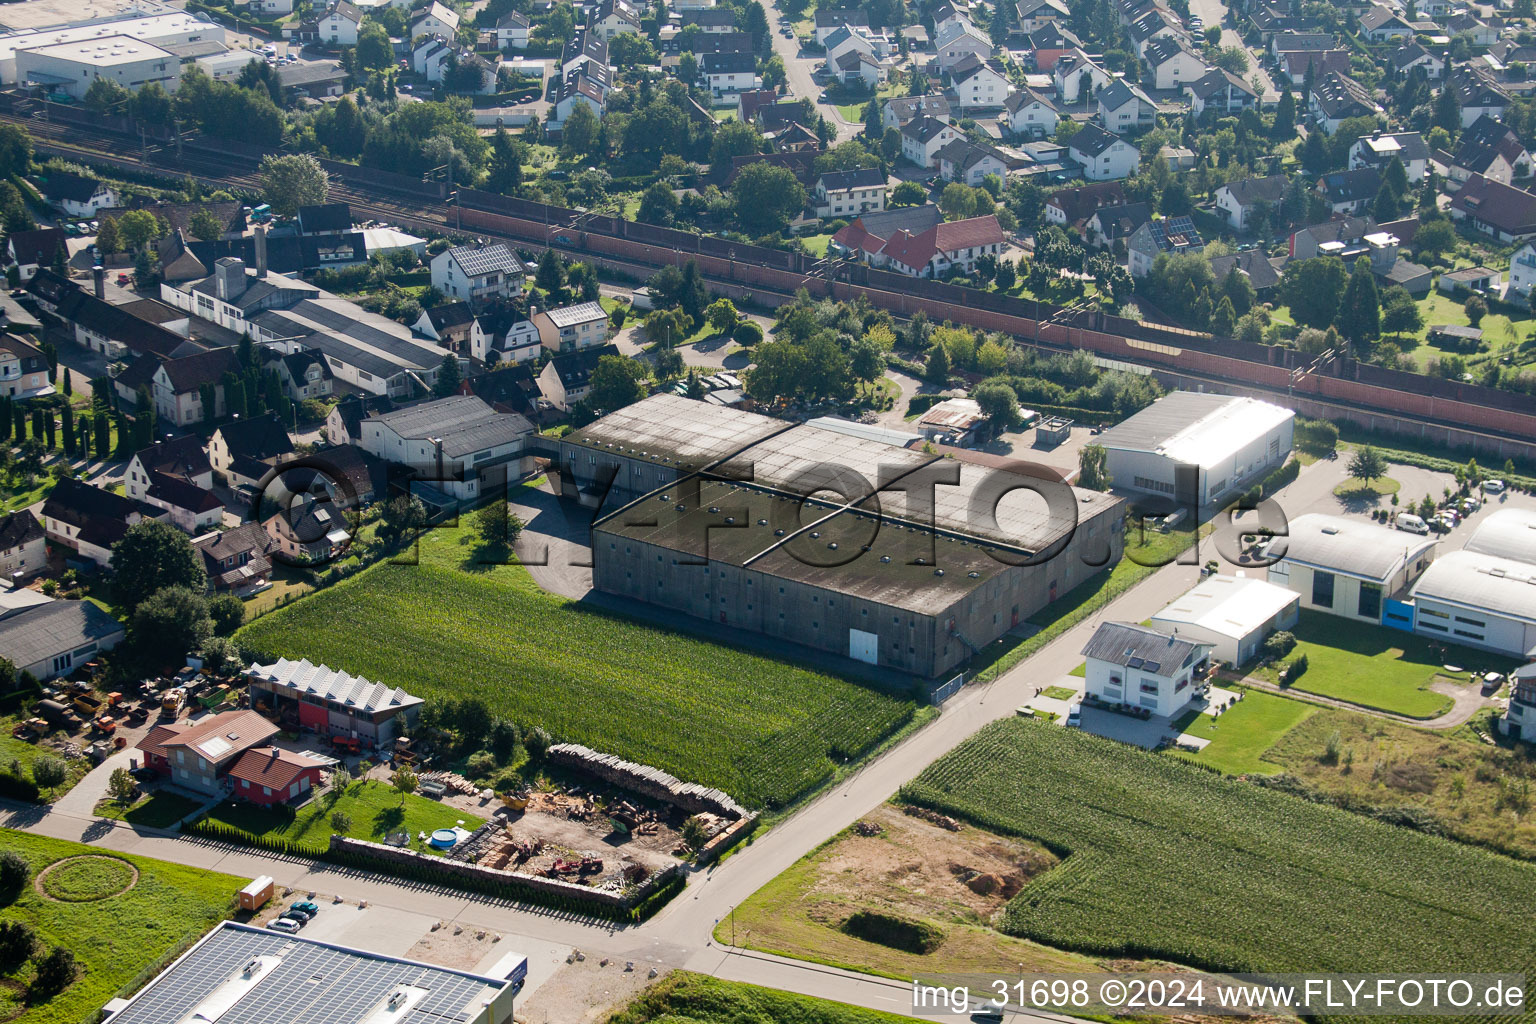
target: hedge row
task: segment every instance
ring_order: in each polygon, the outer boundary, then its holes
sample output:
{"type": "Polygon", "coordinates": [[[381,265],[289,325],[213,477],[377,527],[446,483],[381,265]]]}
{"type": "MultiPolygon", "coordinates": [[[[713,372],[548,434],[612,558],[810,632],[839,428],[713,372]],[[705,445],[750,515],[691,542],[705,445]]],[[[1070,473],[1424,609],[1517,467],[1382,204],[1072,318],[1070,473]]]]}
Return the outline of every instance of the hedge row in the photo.
{"type": "Polygon", "coordinates": [[[0,797],[37,804],[40,796],[40,792],[37,786],[32,780],[14,775],[8,771],[0,771],[0,797]]]}

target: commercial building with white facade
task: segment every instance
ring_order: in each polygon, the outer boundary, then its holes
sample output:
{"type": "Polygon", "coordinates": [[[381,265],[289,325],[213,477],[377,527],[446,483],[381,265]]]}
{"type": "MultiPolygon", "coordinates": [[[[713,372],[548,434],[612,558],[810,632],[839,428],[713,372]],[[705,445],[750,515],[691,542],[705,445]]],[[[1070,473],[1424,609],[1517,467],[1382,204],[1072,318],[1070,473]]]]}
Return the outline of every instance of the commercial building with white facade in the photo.
{"type": "Polygon", "coordinates": [[[181,66],[179,58],[156,45],[123,35],[116,35],[93,40],[61,43],[19,50],[14,57],[16,83],[23,85],[40,85],[82,101],[95,79],[104,79],[132,92],[152,82],[174,94],[179,85],[181,66]]]}
{"type": "Polygon", "coordinates": [[[1423,635],[1521,657],[1536,657],[1536,513],[1523,509],[1507,508],[1496,511],[1475,529],[1462,551],[1445,554],[1427,569],[1412,590],[1417,632],[1423,635]]]}
{"type": "MultiPolygon", "coordinates": [[[[10,86],[19,82],[17,56],[23,51],[69,44],[89,44],[93,47],[111,40],[125,39],[161,48],[204,42],[225,43],[225,29],[211,20],[153,2],[133,3],[113,14],[102,16],[102,12],[112,4],[95,3],[77,8],[72,4],[58,4],[52,17],[41,13],[49,4],[6,4],[6,13],[0,18],[10,30],[0,33],[0,84],[10,86]],[[35,6],[39,15],[23,25],[11,12],[25,13],[35,6]]],[[[176,71],[180,61],[172,59],[171,70],[176,71]]]]}
{"type": "Polygon", "coordinates": [[[1117,490],[1162,495],[1185,507],[1207,505],[1234,496],[1250,483],[1283,464],[1292,449],[1294,412],[1253,398],[1180,391],[1168,395],[1104,433],[1097,442],[1106,450],[1108,471],[1117,490]]]}
{"type": "Polygon", "coordinates": [[[1268,581],[1298,593],[1301,607],[1370,623],[1408,630],[1413,629],[1413,611],[1401,599],[1406,591],[1434,562],[1438,541],[1432,537],[1397,530],[1360,519],[1312,513],[1288,521],[1285,536],[1272,539],[1266,552],[1277,560],[1268,567],[1268,581]]]}
{"type": "Polygon", "coordinates": [[[1166,633],[1210,645],[1215,660],[1238,666],[1244,665],[1259,653],[1266,638],[1272,633],[1294,627],[1299,615],[1299,595],[1289,589],[1252,577],[1217,575],[1210,577],[1163,609],[1149,620],[1152,626],[1166,633]]]}
{"type": "Polygon", "coordinates": [[[1085,693],[1105,703],[1142,707],[1157,715],[1171,716],[1188,704],[1195,694],[1209,664],[1210,646],[1193,639],[1188,639],[1145,626],[1122,622],[1103,622],[1080,652],[1085,656],[1085,693]]]}

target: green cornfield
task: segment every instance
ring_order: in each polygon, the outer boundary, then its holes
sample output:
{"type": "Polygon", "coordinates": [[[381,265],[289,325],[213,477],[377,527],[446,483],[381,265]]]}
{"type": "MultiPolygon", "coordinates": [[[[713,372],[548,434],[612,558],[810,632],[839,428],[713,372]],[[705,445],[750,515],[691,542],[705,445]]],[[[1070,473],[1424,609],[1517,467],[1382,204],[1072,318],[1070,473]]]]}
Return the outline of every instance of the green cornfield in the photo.
{"type": "Polygon", "coordinates": [[[1037,841],[1064,857],[1062,865],[1030,883],[1003,911],[1000,929],[1047,944],[1099,955],[1163,958],[1206,969],[1260,971],[1527,971],[1536,959],[1536,866],[1264,789],[1169,758],[1078,732],[1014,718],[992,724],[924,771],[902,794],[905,799],[966,819],[984,828],[1037,841]]]}
{"type": "Polygon", "coordinates": [[[453,531],[436,531],[421,542],[421,565],[382,564],[258,619],[237,633],[236,641],[262,661],[282,656],[322,663],[424,696],[478,696],[495,712],[528,727],[541,724],[557,741],[575,742],[664,769],[685,780],[722,788],[749,806],[784,806],[828,780],[836,765],[855,759],[911,720],[917,706],[912,700],[828,674],[637,622],[543,592],[521,566],[466,569],[455,562],[453,531]]]}

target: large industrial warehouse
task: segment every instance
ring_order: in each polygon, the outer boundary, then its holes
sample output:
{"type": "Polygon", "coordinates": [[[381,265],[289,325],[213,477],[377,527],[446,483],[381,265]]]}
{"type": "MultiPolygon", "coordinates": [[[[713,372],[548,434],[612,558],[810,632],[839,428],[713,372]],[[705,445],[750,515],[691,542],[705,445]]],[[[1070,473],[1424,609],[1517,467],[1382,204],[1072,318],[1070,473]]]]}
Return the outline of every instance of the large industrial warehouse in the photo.
{"type": "Polygon", "coordinates": [[[1171,393],[1107,431],[1097,441],[1106,450],[1107,466],[1115,490],[1163,495],[1183,507],[1202,506],[1227,500],[1283,463],[1293,447],[1294,412],[1253,398],[1180,391],[1171,393]]]}
{"type": "Polygon", "coordinates": [[[1521,657],[1536,654],[1536,514],[1523,509],[1510,508],[1497,510],[1476,528],[1462,551],[1444,555],[1427,569],[1412,590],[1418,633],[1521,657]]]}
{"type": "Polygon", "coordinates": [[[562,488],[586,495],[603,492],[630,503],[599,517],[592,534],[594,584],[601,590],[928,678],[942,677],[1041,608],[1120,557],[1124,502],[1107,494],[1072,488],[1022,463],[1007,468],[913,451],[865,438],[660,394],[596,422],[561,440],[562,488]]]}

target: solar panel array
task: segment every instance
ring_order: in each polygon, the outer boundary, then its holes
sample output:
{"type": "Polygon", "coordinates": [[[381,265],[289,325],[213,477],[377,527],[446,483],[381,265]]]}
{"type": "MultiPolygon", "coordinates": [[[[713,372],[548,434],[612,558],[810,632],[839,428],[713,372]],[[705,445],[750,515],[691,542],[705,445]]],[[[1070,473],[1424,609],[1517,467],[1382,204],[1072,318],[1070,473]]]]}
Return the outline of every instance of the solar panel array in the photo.
{"type": "Polygon", "coordinates": [[[180,1021],[229,980],[238,977],[247,963],[261,955],[280,957],[282,962],[217,1019],[219,1024],[355,1024],[366,1019],[400,985],[412,985],[429,991],[421,1001],[395,1018],[394,1024],[450,1024],[471,1019],[464,1011],[480,993],[490,994],[483,980],[427,966],[386,959],[307,942],[279,934],[226,926],[197,948],[115,1017],[116,1024],[173,1024],[180,1021]]]}

